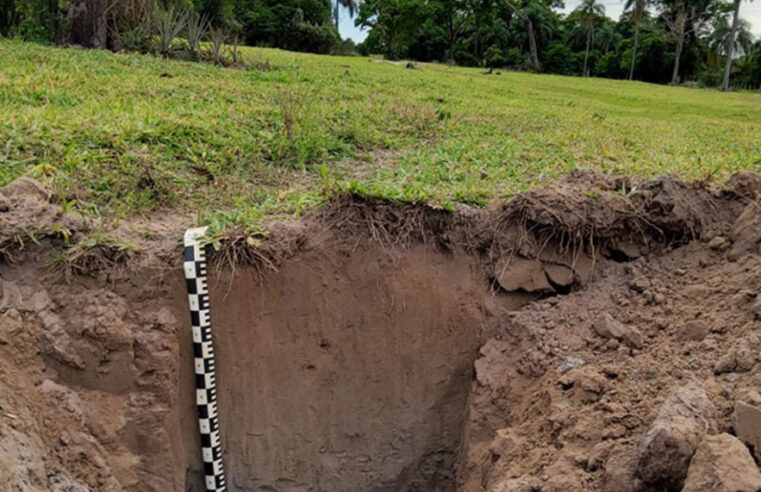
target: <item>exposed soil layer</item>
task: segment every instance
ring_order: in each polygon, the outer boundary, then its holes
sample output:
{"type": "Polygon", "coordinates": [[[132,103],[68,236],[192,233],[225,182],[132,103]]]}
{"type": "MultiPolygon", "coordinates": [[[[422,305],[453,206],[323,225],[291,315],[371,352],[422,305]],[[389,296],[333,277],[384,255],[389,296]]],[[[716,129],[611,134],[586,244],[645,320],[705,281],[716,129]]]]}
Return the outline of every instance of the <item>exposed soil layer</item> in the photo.
{"type": "MultiPolygon", "coordinates": [[[[638,183],[580,173],[548,188],[528,192],[493,210],[462,209],[452,213],[429,207],[346,197],[301,222],[275,225],[266,241],[231,240],[215,255],[211,298],[225,462],[231,490],[538,490],[699,490],[708,483],[720,490],[755,490],[761,482],[757,464],[761,455],[761,295],[761,177],[738,174],[722,187],[664,179],[638,183]]],[[[108,246],[88,247],[85,239],[92,225],[64,214],[32,180],[23,180],[0,189],[0,472],[10,490],[200,490],[200,457],[193,395],[192,358],[184,284],[179,266],[179,230],[167,224],[135,252],[108,246]],[[73,256],[50,263],[64,243],[73,244],[73,256]]]]}
{"type": "Polygon", "coordinates": [[[226,435],[227,463],[233,489],[320,490],[398,490],[442,488],[453,483],[453,470],[472,378],[472,364],[489,320],[482,303],[488,296],[486,282],[479,282],[466,258],[456,259],[418,247],[401,253],[362,248],[345,254],[314,251],[297,254],[275,274],[262,279],[247,269],[223,276],[213,300],[218,343],[221,419],[237,428],[226,435]]]}

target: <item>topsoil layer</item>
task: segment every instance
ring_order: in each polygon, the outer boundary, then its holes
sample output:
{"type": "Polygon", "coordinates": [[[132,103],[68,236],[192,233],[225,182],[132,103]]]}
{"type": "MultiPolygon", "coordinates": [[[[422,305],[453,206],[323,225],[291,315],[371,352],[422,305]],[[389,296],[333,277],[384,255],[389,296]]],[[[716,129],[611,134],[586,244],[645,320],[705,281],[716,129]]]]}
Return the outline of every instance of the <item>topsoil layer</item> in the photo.
{"type": "MultiPolygon", "coordinates": [[[[335,491],[384,490],[544,491],[563,490],[761,490],[761,397],[758,393],[761,382],[761,177],[745,173],[718,187],[667,179],[640,182],[577,174],[549,188],[530,191],[493,210],[462,209],[451,213],[429,207],[345,197],[299,223],[273,224],[271,237],[261,243],[232,240],[213,257],[211,301],[224,457],[230,490],[335,491]]],[[[23,178],[0,192],[0,490],[201,490],[200,448],[194,402],[192,351],[177,226],[162,227],[135,252],[103,246],[86,248],[86,233],[96,226],[63,214],[35,182],[23,178]],[[74,255],[54,261],[64,241],[74,244],[74,255]]]]}

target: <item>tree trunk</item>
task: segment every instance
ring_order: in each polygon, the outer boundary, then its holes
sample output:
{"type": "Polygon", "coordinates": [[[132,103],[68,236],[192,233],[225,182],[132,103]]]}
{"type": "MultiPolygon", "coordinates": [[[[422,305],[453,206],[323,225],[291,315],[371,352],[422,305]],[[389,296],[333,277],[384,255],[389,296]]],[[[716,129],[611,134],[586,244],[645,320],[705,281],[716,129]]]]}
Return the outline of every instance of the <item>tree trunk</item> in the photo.
{"type": "Polygon", "coordinates": [[[591,39],[591,34],[592,30],[588,29],[587,35],[585,55],[584,61],[583,72],[582,76],[587,77],[588,75],[588,61],[591,39]]]}
{"type": "Polygon", "coordinates": [[[70,42],[88,48],[105,48],[107,40],[107,31],[106,14],[107,4],[106,0],[72,0],[69,5],[68,13],[67,13],[70,23],[70,42]]]}
{"type": "Polygon", "coordinates": [[[0,35],[4,36],[8,36],[14,26],[15,14],[16,9],[14,0],[0,0],[0,35]]]}
{"type": "Polygon", "coordinates": [[[58,4],[58,0],[48,0],[49,29],[50,40],[53,44],[57,45],[61,43],[60,21],[61,13],[58,4]]]}
{"type": "Polygon", "coordinates": [[[448,37],[448,65],[455,65],[454,55],[455,41],[455,32],[452,20],[450,18],[448,25],[448,31],[447,29],[448,37]]]}
{"type": "Polygon", "coordinates": [[[686,21],[687,13],[682,9],[677,15],[677,37],[674,64],[672,74],[671,85],[677,85],[679,81],[679,76],[680,60],[684,45],[685,37],[686,21]]]}
{"type": "Polygon", "coordinates": [[[395,39],[393,34],[389,34],[387,37],[388,47],[388,53],[389,59],[394,60],[396,60],[398,57],[396,53],[395,39]]]}
{"type": "Polygon", "coordinates": [[[525,22],[527,27],[529,40],[529,45],[531,54],[532,64],[532,68],[534,72],[539,72],[540,69],[538,57],[538,52],[533,24],[529,17],[525,15],[525,22]]]}
{"type": "Polygon", "coordinates": [[[336,0],[333,12],[333,15],[335,27],[338,32],[339,29],[339,10],[340,4],[338,0],[336,0]]]}
{"type": "Polygon", "coordinates": [[[735,43],[739,20],[739,13],[741,0],[734,0],[734,12],[732,25],[729,39],[727,49],[726,57],[723,80],[722,89],[725,92],[729,90],[729,86],[730,76],[733,58],[734,45],[735,43]]]}
{"type": "Polygon", "coordinates": [[[533,24],[530,18],[525,13],[521,12],[515,4],[513,4],[511,0],[505,0],[506,3],[513,11],[524,23],[527,30],[533,71],[538,73],[540,69],[538,57],[538,52],[533,24]]]}
{"type": "Polygon", "coordinates": [[[636,54],[638,45],[638,41],[639,23],[635,27],[634,41],[633,48],[632,57],[629,76],[628,80],[632,81],[634,73],[636,60],[636,54]]]}

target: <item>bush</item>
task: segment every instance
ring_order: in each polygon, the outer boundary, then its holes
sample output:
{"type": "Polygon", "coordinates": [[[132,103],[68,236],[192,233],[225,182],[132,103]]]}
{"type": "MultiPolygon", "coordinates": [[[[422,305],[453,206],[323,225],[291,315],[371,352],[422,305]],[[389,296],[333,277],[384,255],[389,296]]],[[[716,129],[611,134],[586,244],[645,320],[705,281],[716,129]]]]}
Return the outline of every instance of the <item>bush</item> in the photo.
{"type": "Polygon", "coordinates": [[[290,26],[290,34],[281,47],[285,49],[296,51],[303,51],[324,54],[333,52],[339,43],[339,37],[334,27],[330,26],[315,25],[303,22],[295,23],[290,26]]]}
{"type": "Polygon", "coordinates": [[[337,54],[345,56],[353,56],[358,54],[357,45],[352,39],[348,38],[347,39],[341,40],[337,49],[337,54]]]}
{"type": "Polygon", "coordinates": [[[483,59],[483,66],[487,68],[497,68],[504,65],[503,51],[497,45],[493,44],[485,51],[483,59]]]}
{"type": "Polygon", "coordinates": [[[503,58],[502,56],[503,65],[510,68],[523,69],[528,66],[528,54],[524,54],[519,48],[511,48],[504,52],[503,58]]]}
{"type": "Polygon", "coordinates": [[[609,52],[604,55],[595,66],[595,75],[608,78],[623,79],[628,77],[628,71],[631,61],[631,50],[626,50],[623,57],[616,52],[609,52]]]}
{"type": "Polygon", "coordinates": [[[543,55],[541,64],[547,72],[562,75],[578,75],[581,71],[580,64],[577,55],[564,43],[556,42],[551,44],[543,55]]]}
{"type": "Polygon", "coordinates": [[[21,0],[14,2],[0,2],[0,32],[4,35],[17,34],[26,40],[59,43],[65,38],[68,25],[64,13],[68,2],[61,0],[21,0]]]}
{"type": "Polygon", "coordinates": [[[723,80],[723,70],[719,69],[707,69],[698,74],[697,82],[700,87],[721,87],[723,80]]]}

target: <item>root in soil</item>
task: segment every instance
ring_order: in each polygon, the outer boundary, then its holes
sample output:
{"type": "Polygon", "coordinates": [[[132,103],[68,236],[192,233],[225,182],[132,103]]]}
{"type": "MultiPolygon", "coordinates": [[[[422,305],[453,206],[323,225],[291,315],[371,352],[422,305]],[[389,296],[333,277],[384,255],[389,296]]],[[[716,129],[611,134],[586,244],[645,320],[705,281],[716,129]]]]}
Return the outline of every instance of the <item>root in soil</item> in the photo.
{"type": "MultiPolygon", "coordinates": [[[[757,465],[761,432],[760,360],[761,178],[752,174],[738,174],[720,188],[668,178],[640,183],[579,173],[548,188],[529,191],[494,210],[459,209],[454,214],[419,204],[391,203],[346,195],[304,221],[274,226],[267,240],[232,239],[214,254],[212,305],[224,455],[231,490],[682,490],[698,490],[708,482],[732,490],[753,490],[761,481],[757,465]]],[[[200,490],[202,477],[193,398],[192,355],[178,246],[166,234],[157,234],[153,247],[121,257],[93,248],[67,277],[50,270],[50,252],[94,227],[67,217],[34,182],[25,181],[0,189],[0,285],[0,474],[10,486],[27,490],[200,490]],[[35,230],[35,245],[18,249],[18,236],[35,230]]]]}

